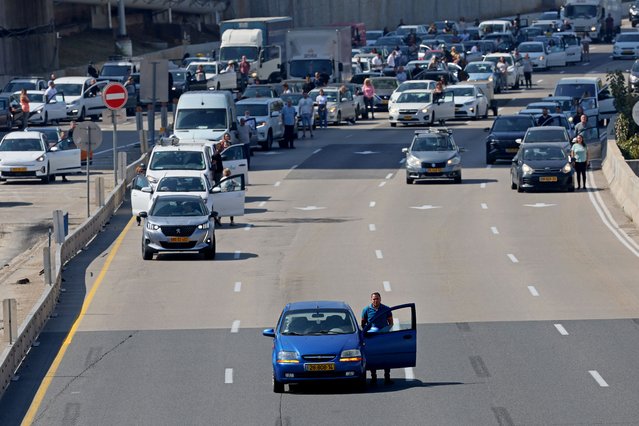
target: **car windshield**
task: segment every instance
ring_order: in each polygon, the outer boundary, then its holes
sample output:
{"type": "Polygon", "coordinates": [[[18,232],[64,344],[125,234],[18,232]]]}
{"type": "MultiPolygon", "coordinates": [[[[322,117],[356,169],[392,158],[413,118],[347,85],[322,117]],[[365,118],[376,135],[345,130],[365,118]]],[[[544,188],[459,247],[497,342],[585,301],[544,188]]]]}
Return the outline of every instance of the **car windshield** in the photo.
{"type": "Polygon", "coordinates": [[[375,45],[387,45],[396,46],[405,44],[401,36],[385,36],[381,37],[376,40],[375,45]]]}
{"type": "MultiPolygon", "coordinates": [[[[486,57],[485,60],[488,61],[492,62],[496,65],[499,61],[500,57],[498,56],[489,56],[491,57],[486,57]]],[[[508,56],[501,56],[505,58],[505,63],[509,66],[513,65],[512,57],[508,56]]]]}
{"type": "Polygon", "coordinates": [[[616,41],[619,42],[639,42],[639,34],[634,34],[622,33],[617,36],[616,41]]]}
{"type": "Polygon", "coordinates": [[[267,98],[273,97],[272,89],[269,87],[259,87],[251,86],[253,87],[248,87],[244,92],[242,96],[245,98],[258,97],[269,97],[267,98]]]}
{"type": "Polygon", "coordinates": [[[248,111],[249,113],[248,115],[252,117],[259,117],[268,116],[268,106],[265,104],[241,104],[237,106],[239,112],[244,112],[248,111]]]}
{"type": "Polygon", "coordinates": [[[522,117],[510,117],[504,118],[498,117],[495,121],[493,125],[492,132],[524,132],[530,127],[534,126],[530,118],[522,117]]]}
{"type": "Polygon", "coordinates": [[[100,76],[107,77],[115,76],[116,77],[120,77],[127,76],[132,71],[128,65],[104,65],[101,71],[100,76]]]}
{"type": "Polygon", "coordinates": [[[541,129],[533,131],[529,131],[526,135],[524,139],[524,143],[554,142],[567,142],[568,140],[566,133],[563,129],[541,129]]]}
{"type": "Polygon", "coordinates": [[[488,64],[471,63],[466,66],[465,71],[468,73],[492,73],[493,71],[492,65],[488,64]]]}
{"type": "Polygon", "coordinates": [[[190,75],[195,75],[196,72],[201,65],[205,74],[217,74],[218,71],[217,64],[208,64],[193,62],[188,65],[187,70],[192,74],[190,75]]]}
{"type": "Polygon", "coordinates": [[[283,93],[282,98],[285,103],[290,99],[292,101],[292,105],[297,106],[299,102],[299,101],[302,97],[302,94],[284,94],[283,93]]]}
{"type": "Polygon", "coordinates": [[[35,83],[30,82],[26,81],[23,81],[19,82],[9,82],[5,87],[3,91],[9,93],[17,92],[23,90],[21,89],[31,90],[36,89],[36,87],[35,83]]]}
{"type": "Polygon", "coordinates": [[[225,46],[220,49],[220,60],[223,62],[227,62],[231,60],[240,61],[242,56],[246,56],[247,61],[251,62],[257,60],[258,56],[258,48],[250,46],[225,46]]]}
{"type": "Polygon", "coordinates": [[[56,84],[56,89],[58,93],[64,93],[65,96],[80,96],[82,93],[83,85],[81,84],[62,83],[60,84],[56,84]]]}
{"type": "Polygon", "coordinates": [[[155,202],[148,216],[163,217],[173,217],[196,216],[208,216],[207,208],[200,199],[178,200],[172,198],[164,199],[166,197],[160,197],[155,202]]]}
{"type": "Polygon", "coordinates": [[[289,74],[290,78],[305,78],[306,75],[313,75],[317,72],[331,76],[333,73],[333,64],[332,60],[326,59],[306,59],[302,60],[294,60],[289,63],[289,74]]]}
{"type": "Polygon", "coordinates": [[[291,335],[302,336],[315,335],[338,334],[353,334],[357,329],[351,314],[347,310],[341,309],[314,309],[312,310],[296,310],[286,312],[281,321],[279,331],[283,335],[291,335]]]}
{"type": "Polygon", "coordinates": [[[446,89],[447,92],[451,92],[457,97],[471,97],[475,96],[474,88],[472,87],[459,87],[451,86],[446,89]]]}
{"type": "Polygon", "coordinates": [[[579,44],[579,40],[576,36],[570,35],[563,35],[563,37],[562,37],[564,41],[567,46],[578,46],[579,44]]]}
{"type": "Polygon", "coordinates": [[[186,79],[186,73],[183,71],[171,71],[172,77],[174,82],[184,82],[186,79]]]}
{"type": "Polygon", "coordinates": [[[220,108],[213,108],[201,109],[179,109],[175,121],[175,130],[181,130],[204,129],[219,130],[225,130],[227,127],[227,113],[226,109],[220,108]]]}
{"type": "Polygon", "coordinates": [[[431,92],[412,93],[403,92],[397,99],[397,103],[416,103],[425,104],[432,103],[432,96],[431,92]]]}
{"type": "Polygon", "coordinates": [[[556,85],[554,96],[569,96],[572,98],[586,98],[591,97],[595,94],[594,90],[596,86],[592,83],[564,83],[556,85]]]}
{"type": "Polygon", "coordinates": [[[206,191],[205,185],[203,179],[199,177],[176,177],[172,176],[163,178],[158,182],[156,192],[202,192],[206,191]]]}
{"type": "Polygon", "coordinates": [[[426,90],[434,88],[436,82],[405,82],[401,84],[400,84],[396,90],[396,92],[400,93],[403,92],[407,90],[413,90],[415,89],[426,90]]]}
{"type": "Polygon", "coordinates": [[[391,79],[378,79],[376,78],[371,80],[372,83],[376,90],[377,89],[393,89],[393,90],[397,88],[398,84],[397,80],[393,78],[391,79]]]}
{"type": "Polygon", "coordinates": [[[523,157],[523,161],[543,161],[562,160],[566,159],[566,154],[562,148],[558,147],[530,147],[524,148],[523,157]]]}
{"type": "Polygon", "coordinates": [[[544,52],[544,49],[542,44],[538,43],[523,43],[518,47],[519,52],[544,52]]]}
{"type": "Polygon", "coordinates": [[[544,12],[539,16],[538,20],[555,20],[559,19],[558,14],[557,12],[551,11],[546,11],[548,12],[544,12]]]}
{"type": "Polygon", "coordinates": [[[570,19],[580,18],[585,19],[597,17],[598,13],[598,7],[595,5],[566,5],[564,8],[564,17],[570,19]]]}
{"type": "Polygon", "coordinates": [[[152,156],[149,168],[152,170],[205,170],[205,160],[202,152],[190,151],[157,151],[152,156]]]}
{"type": "MultiPolygon", "coordinates": [[[[337,102],[337,91],[334,91],[324,90],[324,94],[326,97],[328,102],[337,102]]],[[[319,94],[318,90],[314,90],[309,93],[309,97],[314,101],[319,94]]]]}
{"type": "Polygon", "coordinates": [[[37,152],[46,151],[42,141],[40,139],[28,138],[16,138],[14,139],[5,139],[0,145],[0,151],[5,152],[21,152],[30,151],[37,152]]]}
{"type": "Polygon", "coordinates": [[[451,151],[455,149],[450,139],[447,135],[435,134],[429,134],[420,136],[415,139],[411,148],[411,152],[419,151],[423,152],[434,151],[451,151]]]}

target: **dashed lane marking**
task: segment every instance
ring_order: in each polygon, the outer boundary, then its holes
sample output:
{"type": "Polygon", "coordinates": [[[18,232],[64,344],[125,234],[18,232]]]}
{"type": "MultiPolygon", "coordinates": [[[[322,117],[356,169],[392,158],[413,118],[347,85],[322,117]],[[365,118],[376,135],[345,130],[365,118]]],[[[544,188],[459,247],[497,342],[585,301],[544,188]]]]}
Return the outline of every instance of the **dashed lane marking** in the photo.
{"type": "Polygon", "coordinates": [[[383,257],[382,251],[380,250],[375,250],[375,254],[377,258],[378,259],[382,259],[383,257]]]}
{"type": "Polygon", "coordinates": [[[232,384],[233,382],[233,369],[231,368],[226,368],[225,370],[225,374],[224,383],[227,384],[232,384]]]}
{"type": "Polygon", "coordinates": [[[561,335],[565,336],[569,335],[569,334],[566,329],[561,325],[563,324],[554,324],[554,326],[561,335]]]}
{"type": "Polygon", "coordinates": [[[519,263],[518,259],[516,258],[514,254],[509,254],[511,253],[507,254],[508,258],[512,261],[511,262],[515,263],[519,263]]]}
{"type": "Polygon", "coordinates": [[[609,387],[608,383],[604,380],[602,376],[595,370],[589,370],[589,373],[601,387],[609,387]]]}
{"type": "Polygon", "coordinates": [[[385,291],[387,292],[391,292],[391,285],[389,281],[383,281],[383,286],[385,291]]]}
{"type": "Polygon", "coordinates": [[[539,293],[535,287],[533,286],[528,286],[528,289],[532,296],[537,297],[539,297],[539,293]]]}
{"type": "Polygon", "coordinates": [[[239,282],[235,282],[234,287],[234,292],[240,292],[241,290],[242,283],[238,281],[239,282]]]}

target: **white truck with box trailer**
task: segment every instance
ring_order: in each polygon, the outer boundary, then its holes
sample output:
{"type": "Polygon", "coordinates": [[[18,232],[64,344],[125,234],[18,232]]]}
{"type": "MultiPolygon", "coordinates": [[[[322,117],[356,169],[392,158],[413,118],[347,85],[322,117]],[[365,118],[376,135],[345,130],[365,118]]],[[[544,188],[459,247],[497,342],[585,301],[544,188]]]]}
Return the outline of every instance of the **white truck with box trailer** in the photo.
{"type": "Polygon", "coordinates": [[[283,70],[286,62],[285,37],[286,33],[292,26],[292,17],[257,17],[228,20],[220,23],[221,40],[219,58],[221,62],[235,61],[239,63],[243,55],[251,65],[249,76],[249,83],[257,81],[264,83],[281,81],[284,77],[283,70]]]}
{"type": "Polygon", "coordinates": [[[351,27],[323,28],[313,28],[290,29],[286,35],[286,49],[288,57],[287,75],[290,79],[302,79],[309,75],[313,76],[317,72],[327,77],[328,82],[348,82],[352,75],[351,50],[351,27]]]}
{"type": "Polygon", "coordinates": [[[617,33],[620,31],[622,17],[623,13],[621,0],[567,0],[561,10],[562,19],[568,19],[570,22],[574,31],[579,34],[584,33],[588,33],[589,37],[594,41],[599,41],[603,40],[606,34],[605,21],[609,13],[614,20],[614,32],[617,33]]]}

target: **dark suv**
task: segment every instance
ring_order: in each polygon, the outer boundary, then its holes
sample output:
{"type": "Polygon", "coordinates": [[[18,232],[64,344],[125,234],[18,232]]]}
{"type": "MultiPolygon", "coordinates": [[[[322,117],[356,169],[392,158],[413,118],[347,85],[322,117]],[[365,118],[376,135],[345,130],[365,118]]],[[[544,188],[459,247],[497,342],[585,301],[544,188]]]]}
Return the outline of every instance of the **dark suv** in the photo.
{"type": "Polygon", "coordinates": [[[497,160],[512,160],[519,149],[519,145],[515,140],[523,138],[528,128],[536,126],[534,119],[531,115],[525,114],[523,115],[500,115],[495,119],[491,128],[483,129],[490,134],[486,139],[486,164],[493,164],[497,160]]]}

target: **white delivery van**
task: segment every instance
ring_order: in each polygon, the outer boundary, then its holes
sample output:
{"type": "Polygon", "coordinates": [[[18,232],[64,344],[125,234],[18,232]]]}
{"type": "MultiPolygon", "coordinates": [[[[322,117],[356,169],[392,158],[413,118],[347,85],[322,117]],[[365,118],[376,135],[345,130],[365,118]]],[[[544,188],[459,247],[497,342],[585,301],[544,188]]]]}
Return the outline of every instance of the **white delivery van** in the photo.
{"type": "Polygon", "coordinates": [[[608,87],[604,82],[601,77],[570,77],[561,79],[557,82],[553,96],[569,96],[574,99],[578,100],[587,116],[591,119],[595,118],[601,125],[605,120],[609,120],[616,112],[614,104],[614,99],[608,87]]]}
{"type": "Polygon", "coordinates": [[[229,132],[234,143],[237,141],[237,133],[236,108],[232,93],[225,91],[190,91],[180,96],[176,109],[173,133],[182,143],[186,143],[190,140],[197,140],[218,141],[223,137],[224,133],[229,132]]]}
{"type": "Polygon", "coordinates": [[[487,34],[494,33],[512,33],[513,31],[512,22],[508,20],[488,20],[480,23],[478,28],[480,37],[482,37],[487,34]]]}

